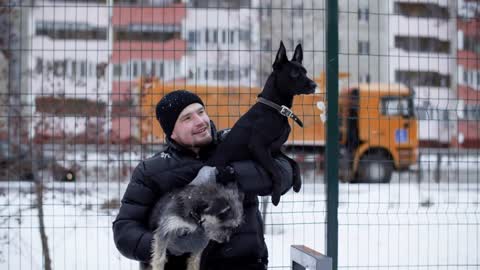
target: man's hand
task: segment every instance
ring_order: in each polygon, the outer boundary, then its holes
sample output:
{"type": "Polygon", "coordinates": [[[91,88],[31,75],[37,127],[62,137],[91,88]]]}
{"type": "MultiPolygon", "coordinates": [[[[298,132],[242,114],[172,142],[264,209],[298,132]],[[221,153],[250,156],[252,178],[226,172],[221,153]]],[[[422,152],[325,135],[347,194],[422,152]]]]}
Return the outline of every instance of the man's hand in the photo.
{"type": "Polygon", "coordinates": [[[214,182],[215,181],[221,184],[226,185],[234,181],[236,175],[233,167],[229,166],[221,167],[203,166],[199,171],[196,177],[191,181],[190,185],[200,185],[214,182]]]}
{"type": "Polygon", "coordinates": [[[193,232],[188,228],[178,228],[176,232],[173,232],[173,235],[170,236],[171,244],[168,249],[169,253],[176,256],[180,256],[189,252],[193,249],[200,250],[206,247],[209,241],[202,229],[197,229],[193,232]]]}
{"type": "Polygon", "coordinates": [[[235,181],[236,175],[235,171],[234,171],[233,167],[229,166],[222,167],[224,168],[217,167],[217,174],[216,181],[221,184],[226,185],[235,181]]]}

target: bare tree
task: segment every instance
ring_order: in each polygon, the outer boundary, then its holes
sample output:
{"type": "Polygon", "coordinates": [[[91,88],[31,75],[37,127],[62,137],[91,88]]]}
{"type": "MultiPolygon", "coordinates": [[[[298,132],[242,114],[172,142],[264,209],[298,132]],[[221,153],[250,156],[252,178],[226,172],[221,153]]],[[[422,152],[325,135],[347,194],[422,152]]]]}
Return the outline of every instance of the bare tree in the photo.
{"type": "MultiPolygon", "coordinates": [[[[15,152],[10,154],[20,156],[21,147],[20,146],[28,137],[28,131],[25,130],[29,125],[23,116],[22,93],[22,76],[27,68],[24,64],[25,60],[21,58],[21,53],[23,49],[21,32],[26,29],[26,25],[29,7],[33,4],[33,1],[25,0],[0,0],[0,58],[7,66],[6,72],[0,72],[0,79],[6,86],[6,100],[0,100],[2,107],[7,107],[8,114],[7,123],[3,125],[6,132],[3,136],[8,140],[8,143],[15,152]],[[28,12],[22,12],[24,8],[28,12]]],[[[42,244],[42,251],[44,260],[45,270],[52,270],[51,261],[49,253],[48,240],[45,229],[43,206],[43,193],[44,187],[43,182],[38,176],[38,166],[36,158],[38,152],[34,147],[30,147],[29,155],[31,164],[33,178],[35,185],[35,189],[38,211],[40,237],[42,244]]]]}

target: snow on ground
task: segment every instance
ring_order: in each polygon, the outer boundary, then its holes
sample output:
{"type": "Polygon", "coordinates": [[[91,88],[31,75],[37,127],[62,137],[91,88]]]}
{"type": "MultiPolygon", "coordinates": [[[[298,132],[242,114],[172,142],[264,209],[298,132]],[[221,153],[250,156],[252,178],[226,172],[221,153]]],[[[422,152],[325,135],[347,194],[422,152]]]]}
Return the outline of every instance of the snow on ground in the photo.
{"type": "MultiPolygon", "coordinates": [[[[339,213],[339,266],[343,269],[389,268],[394,269],[480,269],[479,254],[480,235],[479,230],[479,196],[480,186],[478,169],[469,172],[443,168],[440,184],[432,181],[434,173],[430,171],[424,173],[422,183],[418,185],[416,174],[409,172],[395,175],[391,184],[340,184],[339,213]]],[[[126,181],[106,182],[99,180],[88,182],[82,181],[74,183],[48,182],[45,197],[45,218],[51,257],[53,261],[53,269],[138,269],[138,265],[119,254],[113,243],[111,224],[118,210],[118,201],[126,187],[126,181]]],[[[304,188],[297,194],[290,192],[285,195],[277,208],[268,203],[266,240],[269,247],[271,269],[290,269],[290,244],[302,244],[325,253],[325,234],[326,196],[324,192],[323,175],[306,171],[304,188]]],[[[0,269],[41,269],[42,254],[38,228],[37,210],[34,206],[33,186],[27,182],[0,182],[0,269]]]]}

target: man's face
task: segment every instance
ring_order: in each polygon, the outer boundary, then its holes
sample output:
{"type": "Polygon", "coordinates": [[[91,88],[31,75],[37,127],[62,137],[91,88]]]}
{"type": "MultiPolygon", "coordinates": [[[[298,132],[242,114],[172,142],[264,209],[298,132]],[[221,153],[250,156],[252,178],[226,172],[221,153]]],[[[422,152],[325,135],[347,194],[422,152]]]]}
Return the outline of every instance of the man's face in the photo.
{"type": "Polygon", "coordinates": [[[204,108],[201,104],[197,103],[193,103],[186,107],[180,114],[176,121],[171,137],[174,141],[186,147],[188,147],[196,151],[201,147],[209,144],[212,140],[210,124],[210,120],[204,108]]]}

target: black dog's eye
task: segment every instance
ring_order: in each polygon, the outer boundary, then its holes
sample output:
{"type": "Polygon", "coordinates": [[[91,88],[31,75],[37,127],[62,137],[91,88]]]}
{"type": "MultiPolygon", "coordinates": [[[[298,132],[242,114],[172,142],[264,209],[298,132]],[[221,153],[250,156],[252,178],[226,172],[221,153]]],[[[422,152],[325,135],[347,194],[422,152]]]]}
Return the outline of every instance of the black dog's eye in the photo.
{"type": "Polygon", "coordinates": [[[293,69],[291,72],[291,76],[294,78],[297,78],[300,74],[300,73],[297,69],[293,69]]]}

